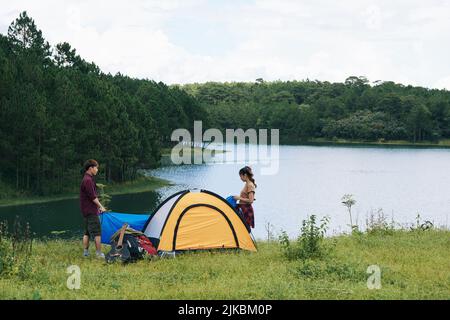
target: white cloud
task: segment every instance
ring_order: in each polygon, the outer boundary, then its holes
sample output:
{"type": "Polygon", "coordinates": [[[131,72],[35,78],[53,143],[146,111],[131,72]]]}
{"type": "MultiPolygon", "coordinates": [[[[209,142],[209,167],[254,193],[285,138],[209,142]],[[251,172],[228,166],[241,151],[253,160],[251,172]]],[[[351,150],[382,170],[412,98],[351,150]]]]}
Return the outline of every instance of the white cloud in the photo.
{"type": "Polygon", "coordinates": [[[2,3],[0,14],[0,32],[6,33],[8,24],[23,10],[28,11],[52,45],[67,40],[87,61],[93,61],[106,72],[120,72],[134,77],[149,78],[170,83],[180,83],[214,81],[252,81],[260,77],[267,80],[312,79],[340,81],[351,75],[363,75],[372,80],[389,80],[410,84],[428,86],[449,86],[450,66],[447,62],[450,46],[446,41],[450,31],[450,5],[437,0],[425,2],[417,0],[405,1],[321,1],[266,0],[251,2],[208,1],[204,0],[174,1],[148,1],[138,0],[126,1],[20,1],[2,3]]]}
{"type": "Polygon", "coordinates": [[[440,79],[435,83],[433,87],[440,89],[443,89],[450,90],[450,75],[449,75],[445,77],[440,79]]]}

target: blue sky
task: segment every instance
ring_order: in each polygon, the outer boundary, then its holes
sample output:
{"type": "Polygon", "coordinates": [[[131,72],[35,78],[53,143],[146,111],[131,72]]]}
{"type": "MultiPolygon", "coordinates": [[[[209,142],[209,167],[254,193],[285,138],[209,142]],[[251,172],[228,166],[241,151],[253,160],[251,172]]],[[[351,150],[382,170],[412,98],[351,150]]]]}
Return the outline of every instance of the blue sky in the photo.
{"type": "Polygon", "coordinates": [[[163,0],[95,1],[17,0],[13,2],[0,0],[0,32],[6,34],[8,26],[23,10],[27,10],[52,45],[66,40],[87,60],[96,62],[105,72],[120,72],[135,77],[152,79],[169,83],[182,83],[216,81],[252,81],[261,77],[267,80],[317,79],[324,81],[344,81],[346,77],[353,75],[365,76],[371,81],[388,80],[409,84],[450,89],[450,42],[450,1],[432,0],[428,1],[410,0],[387,1],[357,0],[332,1],[328,0],[257,0],[251,1],[163,0]]]}

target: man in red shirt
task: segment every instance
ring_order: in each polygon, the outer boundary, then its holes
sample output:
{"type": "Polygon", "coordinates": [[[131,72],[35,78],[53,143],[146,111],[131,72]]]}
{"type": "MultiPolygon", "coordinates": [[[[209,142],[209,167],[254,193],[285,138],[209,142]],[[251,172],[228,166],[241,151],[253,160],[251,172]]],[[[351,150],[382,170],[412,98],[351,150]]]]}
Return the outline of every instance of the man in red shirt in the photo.
{"type": "Polygon", "coordinates": [[[99,259],[105,257],[101,250],[101,226],[99,218],[99,214],[106,210],[99,201],[96,188],[96,184],[93,177],[97,174],[99,165],[96,160],[90,159],[85,162],[84,167],[84,171],[85,173],[80,188],[80,209],[83,216],[84,224],[84,234],[83,239],[84,255],[85,257],[89,256],[89,238],[94,237],[96,249],[96,255],[99,259]]]}

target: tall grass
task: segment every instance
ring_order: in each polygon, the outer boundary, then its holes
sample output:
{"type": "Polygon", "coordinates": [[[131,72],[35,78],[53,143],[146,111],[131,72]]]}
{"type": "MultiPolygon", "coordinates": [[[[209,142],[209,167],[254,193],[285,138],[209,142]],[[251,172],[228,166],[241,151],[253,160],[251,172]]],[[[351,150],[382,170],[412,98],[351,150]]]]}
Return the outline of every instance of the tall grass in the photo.
{"type": "Polygon", "coordinates": [[[295,242],[291,242],[286,232],[284,230],[279,237],[279,241],[283,252],[286,257],[291,260],[296,259],[303,259],[301,260],[316,258],[321,258],[327,254],[327,247],[324,242],[324,238],[326,233],[329,221],[329,217],[323,217],[319,224],[318,224],[316,215],[310,215],[307,219],[303,220],[299,236],[295,242]]]}
{"type": "Polygon", "coordinates": [[[0,222],[0,276],[5,277],[10,276],[14,277],[16,276],[22,280],[30,276],[31,271],[30,258],[32,254],[32,250],[33,240],[29,225],[27,222],[24,226],[18,217],[16,217],[13,227],[13,232],[10,231],[6,222],[0,222]]]}
{"type": "Polygon", "coordinates": [[[326,222],[311,216],[300,226],[298,239],[288,241],[293,253],[286,255],[285,244],[273,241],[258,242],[258,252],[203,252],[184,254],[172,259],[143,260],[132,264],[108,264],[93,257],[83,259],[81,241],[71,240],[33,241],[32,253],[28,255],[28,271],[24,277],[17,272],[3,273],[0,278],[0,299],[305,299],[450,299],[450,231],[434,228],[421,228],[421,220],[418,228],[391,229],[389,224],[380,223],[378,218],[374,217],[374,223],[364,232],[325,237],[326,222]],[[72,265],[80,266],[81,274],[81,286],[79,290],[69,290],[66,284],[69,276],[66,269],[72,265]],[[372,290],[367,287],[368,266],[377,265],[381,271],[381,290],[372,290]]]}

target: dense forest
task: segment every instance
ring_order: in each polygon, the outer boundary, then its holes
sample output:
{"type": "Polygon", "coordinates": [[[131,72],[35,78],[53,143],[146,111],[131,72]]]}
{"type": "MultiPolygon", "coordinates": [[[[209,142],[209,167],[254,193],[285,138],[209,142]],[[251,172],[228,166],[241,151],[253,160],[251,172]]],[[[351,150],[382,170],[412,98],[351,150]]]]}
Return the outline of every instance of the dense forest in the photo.
{"type": "Polygon", "coordinates": [[[262,79],[258,79],[253,83],[220,83],[210,82],[202,84],[189,84],[181,87],[195,97],[208,112],[212,126],[223,129],[228,128],[279,128],[281,143],[299,143],[316,138],[322,138],[328,140],[342,139],[366,141],[406,140],[413,142],[432,141],[450,138],[450,92],[443,90],[433,90],[420,87],[406,86],[392,82],[378,82],[371,85],[365,77],[352,76],[346,79],[345,83],[335,83],[315,81],[286,81],[266,82],[262,79]]]}
{"type": "Polygon", "coordinates": [[[53,47],[46,41],[32,18],[24,11],[10,26],[6,35],[0,35],[0,190],[12,189],[43,195],[72,191],[79,183],[81,166],[86,159],[95,158],[101,163],[101,175],[107,181],[121,182],[136,179],[138,169],[156,167],[160,162],[161,148],[171,146],[170,133],[177,128],[193,129],[194,120],[203,120],[203,128],[235,129],[240,128],[279,128],[281,143],[301,143],[317,138],[329,140],[342,139],[370,141],[407,140],[412,142],[433,141],[450,138],[450,92],[403,85],[390,82],[371,83],[364,77],[350,77],[343,83],[312,81],[283,81],[269,82],[259,79],[252,83],[223,83],[209,82],[201,84],[170,85],[145,79],[134,79],[121,74],[105,74],[95,63],[85,61],[69,43],[60,43],[53,47]]]}
{"type": "Polygon", "coordinates": [[[120,74],[113,75],[102,73],[98,66],[82,59],[68,43],[61,43],[53,47],[46,41],[32,18],[24,11],[10,26],[6,36],[0,35],[0,185],[41,195],[59,193],[74,189],[80,182],[80,170],[85,159],[94,158],[100,162],[102,177],[109,181],[122,181],[135,179],[137,169],[157,166],[160,159],[160,149],[169,143],[171,133],[176,127],[192,128],[194,119],[204,120],[205,114],[196,100],[178,88],[148,80],[133,79],[120,74]]]}

